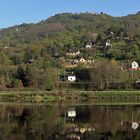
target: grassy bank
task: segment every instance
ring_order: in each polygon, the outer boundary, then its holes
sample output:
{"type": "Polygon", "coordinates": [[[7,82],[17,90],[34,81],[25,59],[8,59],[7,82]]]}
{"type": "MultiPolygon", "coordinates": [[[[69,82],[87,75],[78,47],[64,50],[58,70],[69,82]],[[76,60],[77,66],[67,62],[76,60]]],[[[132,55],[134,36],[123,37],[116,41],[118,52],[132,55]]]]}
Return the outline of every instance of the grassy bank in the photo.
{"type": "Polygon", "coordinates": [[[82,101],[80,100],[87,101],[93,100],[96,102],[111,102],[113,103],[114,101],[121,102],[139,102],[140,100],[140,91],[1,91],[0,94],[0,101],[11,101],[26,102],[35,101],[33,102],[50,101],[61,101],[59,100],[66,101],[68,100],[73,101],[82,101]]]}

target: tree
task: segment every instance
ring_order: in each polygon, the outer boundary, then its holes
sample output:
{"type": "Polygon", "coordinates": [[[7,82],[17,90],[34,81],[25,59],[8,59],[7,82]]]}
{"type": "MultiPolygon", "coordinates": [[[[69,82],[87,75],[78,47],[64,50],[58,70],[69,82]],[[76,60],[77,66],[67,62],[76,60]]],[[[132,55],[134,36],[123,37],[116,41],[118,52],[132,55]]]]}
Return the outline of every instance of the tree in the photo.
{"type": "Polygon", "coordinates": [[[47,68],[44,73],[44,77],[45,75],[44,80],[44,84],[45,90],[52,90],[56,88],[57,84],[58,77],[57,73],[57,69],[51,68],[47,68]]]}
{"type": "Polygon", "coordinates": [[[110,86],[110,84],[115,83],[113,84],[118,83],[118,84],[121,83],[126,82],[128,80],[128,76],[126,71],[122,70],[120,65],[114,60],[110,60],[106,61],[102,61],[97,63],[99,64],[96,64],[95,68],[92,69],[91,74],[91,78],[94,84],[95,88],[99,89],[100,90],[108,89],[110,86]]]}
{"type": "Polygon", "coordinates": [[[22,82],[24,87],[30,87],[31,86],[31,82],[33,75],[31,68],[29,65],[25,66],[26,65],[22,65],[18,67],[17,72],[17,76],[16,76],[18,80],[19,78],[22,82]]]}

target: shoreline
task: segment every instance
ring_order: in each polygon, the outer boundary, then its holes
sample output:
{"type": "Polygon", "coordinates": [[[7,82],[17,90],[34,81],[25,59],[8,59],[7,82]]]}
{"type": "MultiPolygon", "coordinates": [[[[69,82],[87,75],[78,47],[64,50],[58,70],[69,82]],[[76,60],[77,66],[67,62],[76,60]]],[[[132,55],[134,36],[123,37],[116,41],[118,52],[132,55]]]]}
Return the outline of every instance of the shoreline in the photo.
{"type": "Polygon", "coordinates": [[[1,102],[6,101],[26,102],[41,102],[58,101],[63,101],[61,102],[69,101],[81,101],[90,102],[91,100],[97,103],[104,103],[102,102],[111,103],[116,102],[120,103],[127,102],[135,102],[139,103],[140,101],[140,91],[64,91],[58,90],[60,91],[0,91],[0,100],[1,102]]]}

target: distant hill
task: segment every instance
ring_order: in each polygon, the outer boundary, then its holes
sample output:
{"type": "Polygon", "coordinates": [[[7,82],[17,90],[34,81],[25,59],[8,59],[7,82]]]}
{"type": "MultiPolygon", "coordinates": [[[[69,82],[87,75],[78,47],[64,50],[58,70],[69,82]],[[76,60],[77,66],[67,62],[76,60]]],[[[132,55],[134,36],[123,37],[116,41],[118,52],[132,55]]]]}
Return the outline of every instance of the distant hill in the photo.
{"type": "MultiPolygon", "coordinates": [[[[58,88],[71,86],[72,89],[77,88],[84,90],[91,89],[99,90],[110,89],[125,89],[134,88],[132,82],[138,81],[139,85],[140,73],[139,69],[132,74],[130,70],[132,62],[135,61],[140,65],[140,12],[122,17],[113,17],[104,13],[96,14],[98,13],[82,13],[76,14],[68,13],[58,14],[36,24],[25,24],[18,25],[1,30],[0,31],[0,90],[4,90],[8,88],[15,88],[20,90],[24,87],[34,89],[52,90],[58,88]],[[66,77],[71,74],[77,76],[76,84],[69,84],[66,77]],[[62,85],[67,84],[69,85],[62,85]]],[[[136,84],[136,88],[140,86],[136,84]]]]}
{"type": "Polygon", "coordinates": [[[140,12],[137,13],[132,15],[130,15],[123,17],[113,17],[109,15],[103,13],[99,14],[85,13],[76,14],[68,13],[58,14],[54,16],[40,22],[36,24],[23,24],[7,28],[0,31],[0,47],[8,46],[11,47],[17,47],[27,44],[40,41],[46,39],[53,39],[57,36],[53,34],[56,33],[59,37],[59,41],[63,41],[65,45],[64,39],[65,41],[66,37],[70,40],[73,38],[77,37],[81,38],[87,34],[105,34],[107,35],[111,30],[111,32],[115,32],[115,34],[119,34],[120,31],[124,31],[125,33],[126,34],[132,38],[140,33],[140,12]],[[60,35],[61,33],[61,37],[60,39],[60,35]]]}

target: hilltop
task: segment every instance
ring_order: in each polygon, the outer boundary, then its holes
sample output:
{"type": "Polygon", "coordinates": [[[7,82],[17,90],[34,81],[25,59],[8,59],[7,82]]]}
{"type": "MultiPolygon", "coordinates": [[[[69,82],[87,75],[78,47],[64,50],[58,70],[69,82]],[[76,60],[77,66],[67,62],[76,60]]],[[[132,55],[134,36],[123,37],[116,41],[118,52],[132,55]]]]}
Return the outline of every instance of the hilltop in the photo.
{"type": "MultiPolygon", "coordinates": [[[[80,39],[80,42],[83,38],[83,36],[85,36],[89,34],[95,34],[93,33],[100,34],[104,34],[105,37],[109,37],[108,36],[109,31],[115,32],[115,34],[119,34],[122,31],[126,34],[132,38],[139,34],[140,28],[140,14],[139,12],[134,15],[130,15],[123,17],[113,17],[109,15],[102,13],[98,14],[90,13],[86,13],[76,14],[68,13],[58,14],[54,16],[40,22],[36,24],[27,24],[23,23],[23,24],[7,28],[0,31],[0,45],[1,47],[6,46],[13,47],[22,46],[22,45],[40,41],[47,38],[51,38],[55,39],[55,36],[59,37],[59,39],[63,44],[65,38],[68,38],[68,40],[73,40],[75,37],[80,39]]],[[[87,39],[89,38],[85,38],[85,40],[87,39]]],[[[70,43],[72,42],[67,42],[70,43]]],[[[73,44],[76,45],[78,44],[73,44]]]]}

